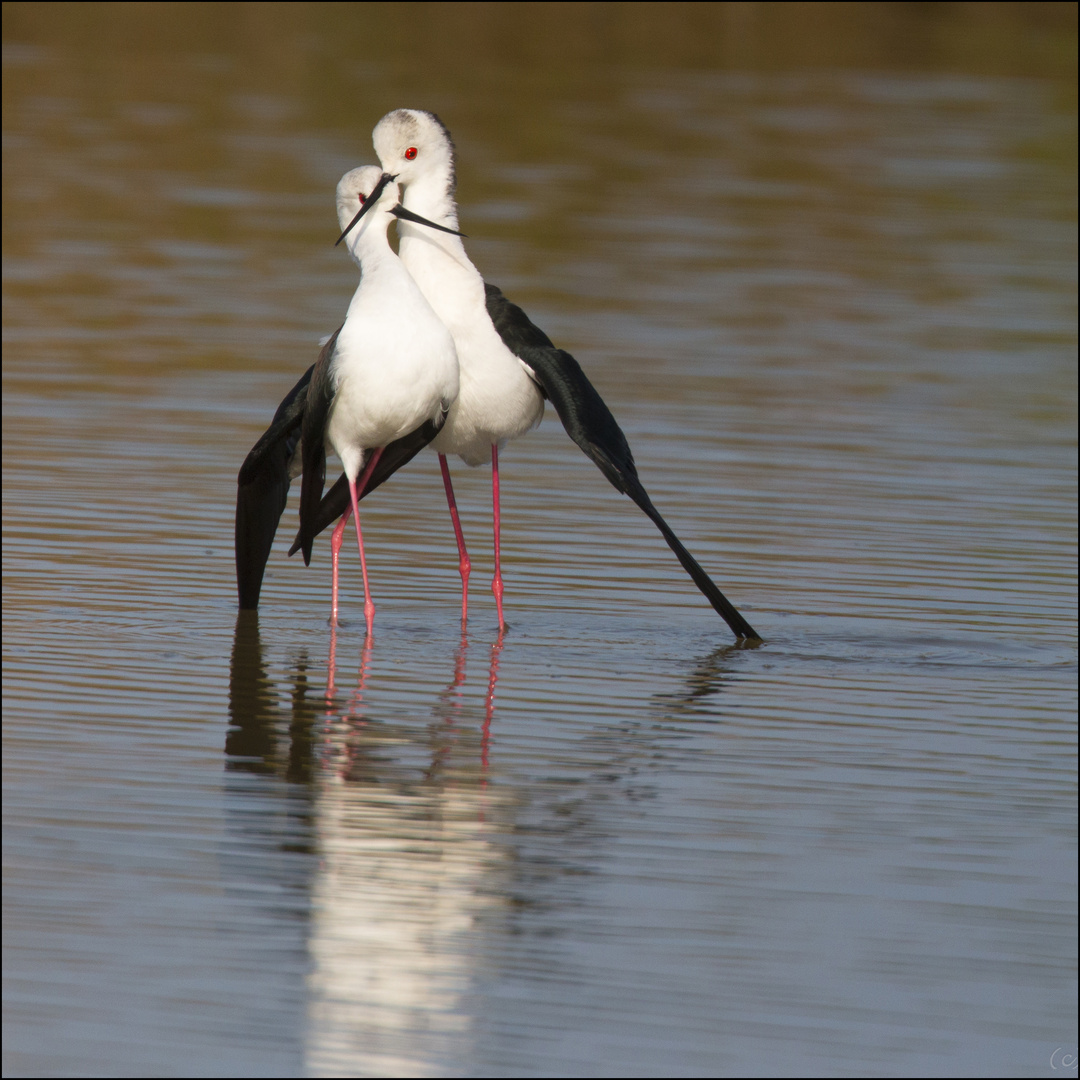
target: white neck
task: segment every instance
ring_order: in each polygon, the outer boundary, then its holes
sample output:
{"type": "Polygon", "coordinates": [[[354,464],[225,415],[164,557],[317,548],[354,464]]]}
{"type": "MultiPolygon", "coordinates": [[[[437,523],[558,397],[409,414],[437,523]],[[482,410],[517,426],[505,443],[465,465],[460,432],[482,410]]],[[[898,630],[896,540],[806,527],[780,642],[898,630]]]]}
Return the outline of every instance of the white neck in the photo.
{"type": "MultiPolygon", "coordinates": [[[[453,329],[465,314],[460,305],[468,296],[467,311],[483,305],[483,282],[479,272],[468,258],[461,237],[398,219],[400,258],[442,320],[453,329]]],[[[405,208],[436,223],[456,229],[458,225],[457,206],[448,190],[449,173],[439,172],[410,183],[405,190],[403,201],[405,208]]]]}
{"type": "Polygon", "coordinates": [[[359,225],[346,236],[345,243],[350,255],[362,270],[379,261],[386,254],[393,254],[387,233],[389,222],[387,212],[377,207],[366,215],[359,225]]]}
{"type": "Polygon", "coordinates": [[[455,229],[459,228],[456,203],[449,190],[450,180],[449,171],[444,169],[426,175],[409,183],[405,189],[403,203],[406,208],[435,222],[455,229]]]}

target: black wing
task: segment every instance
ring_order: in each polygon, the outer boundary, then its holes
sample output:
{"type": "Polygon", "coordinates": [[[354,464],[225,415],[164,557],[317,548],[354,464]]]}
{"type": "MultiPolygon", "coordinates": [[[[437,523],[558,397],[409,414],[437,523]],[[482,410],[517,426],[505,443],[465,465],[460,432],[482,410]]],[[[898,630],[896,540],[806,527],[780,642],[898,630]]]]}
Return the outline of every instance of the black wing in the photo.
{"type": "Polygon", "coordinates": [[[546,334],[532,323],[522,309],[508,300],[497,287],[485,283],[488,314],[506,346],[527,365],[536,381],[553,404],[568,434],[600,469],[616,489],[629,496],[656,525],[685,570],[738,638],[761,638],[721,592],[703,569],[683,545],[656,509],[639,479],[628,442],[612,414],[575,359],[568,353],[555,347],[546,334]]]}
{"type": "Polygon", "coordinates": [[[286,502],[301,435],[301,428],[313,364],[280,403],[270,426],[249,453],[239,473],[235,525],[235,553],[239,606],[243,610],[257,608],[266,564],[286,502]]]}
{"type": "Polygon", "coordinates": [[[300,505],[300,538],[305,564],[309,564],[312,545],[317,532],[314,527],[323,493],[326,467],[325,432],[333,402],[331,362],[336,349],[337,331],[324,346],[312,370],[301,426],[301,447],[302,475],[300,505]]]}
{"type": "MultiPolygon", "coordinates": [[[[317,365],[312,365],[281,402],[270,426],[249,453],[239,473],[235,530],[236,567],[240,610],[255,610],[258,606],[265,569],[293,478],[296,474],[298,456],[302,456],[302,432],[310,384],[317,365]]],[[[365,497],[406,464],[437,435],[446,417],[444,412],[437,422],[427,422],[415,431],[386,447],[361,497],[365,497]]],[[[343,473],[320,502],[312,524],[312,539],[341,517],[351,502],[347,478],[343,473]]],[[[303,546],[299,532],[288,554],[293,554],[303,546]]]]}

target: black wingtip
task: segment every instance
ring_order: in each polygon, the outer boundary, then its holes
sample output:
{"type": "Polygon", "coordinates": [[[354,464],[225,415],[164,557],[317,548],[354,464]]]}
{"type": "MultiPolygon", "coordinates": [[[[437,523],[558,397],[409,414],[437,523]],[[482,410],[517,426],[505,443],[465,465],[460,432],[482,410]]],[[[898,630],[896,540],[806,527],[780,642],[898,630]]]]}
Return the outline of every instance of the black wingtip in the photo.
{"type": "Polygon", "coordinates": [[[575,359],[567,352],[555,348],[548,337],[532,323],[522,309],[508,300],[496,286],[485,283],[487,309],[493,324],[506,346],[530,368],[546,396],[553,404],[568,434],[617,490],[627,495],[649,516],[695,584],[740,640],[761,641],[760,636],[727,599],[681,543],[653,505],[638,477],[630,447],[616,420],[575,359]]]}
{"type": "MultiPolygon", "coordinates": [[[[315,527],[315,522],[322,499],[325,477],[325,448],[321,441],[313,437],[306,437],[304,441],[300,507],[300,527],[297,539],[303,554],[305,566],[310,565],[312,547],[318,531],[315,527]]],[[[305,436],[310,425],[311,416],[310,411],[305,417],[305,436]]]]}
{"type": "Polygon", "coordinates": [[[266,565],[271,551],[278,524],[286,503],[289,484],[287,470],[283,468],[267,476],[259,476],[251,483],[238,485],[235,522],[235,559],[239,609],[252,611],[258,608],[266,565]]]}
{"type": "Polygon", "coordinates": [[[706,572],[683,545],[652,503],[640,482],[630,485],[627,493],[655,524],[683,567],[712,606],[725,621],[737,639],[748,641],[763,641],[761,637],[719,589],[706,572]]]}

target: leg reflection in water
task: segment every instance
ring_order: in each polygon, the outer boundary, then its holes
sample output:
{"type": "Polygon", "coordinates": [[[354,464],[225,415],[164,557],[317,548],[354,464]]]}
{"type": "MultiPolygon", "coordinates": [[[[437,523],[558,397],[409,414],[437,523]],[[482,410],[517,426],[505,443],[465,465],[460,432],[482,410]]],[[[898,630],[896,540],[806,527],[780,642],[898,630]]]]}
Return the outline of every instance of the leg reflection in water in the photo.
{"type": "MultiPolygon", "coordinates": [[[[450,757],[463,723],[467,717],[467,699],[463,689],[466,680],[469,643],[467,634],[463,629],[460,641],[455,653],[454,676],[439,695],[438,714],[441,720],[444,742],[434,757],[427,778],[432,779],[438,771],[450,765],[450,757]]],[[[481,734],[480,757],[480,786],[486,785],[491,722],[493,717],[499,658],[504,644],[505,632],[500,632],[496,640],[491,646],[481,734]]]]}
{"type": "Polygon", "coordinates": [[[491,649],[488,684],[485,700],[485,713],[482,727],[481,748],[481,785],[486,788],[489,763],[490,729],[493,716],[499,659],[504,645],[505,631],[501,630],[496,641],[492,644],[491,649]]]}

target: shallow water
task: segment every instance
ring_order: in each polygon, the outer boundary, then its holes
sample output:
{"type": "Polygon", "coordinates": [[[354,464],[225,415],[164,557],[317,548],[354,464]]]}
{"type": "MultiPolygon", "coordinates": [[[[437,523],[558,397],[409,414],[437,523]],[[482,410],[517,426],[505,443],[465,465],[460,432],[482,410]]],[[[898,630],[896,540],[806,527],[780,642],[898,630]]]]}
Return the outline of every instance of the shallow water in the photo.
{"type": "MultiPolygon", "coordinates": [[[[485,8],[469,86],[440,57],[441,15],[411,51],[380,52],[386,9],[364,31],[334,5],[269,27],[242,5],[187,20],[166,6],[122,24],[117,11],[6,6],[4,37],[4,794],[5,1073],[31,1075],[1069,1075],[1075,1052],[1076,381],[1075,70],[1075,31],[1036,23],[985,27],[984,55],[948,51],[966,27],[935,23],[936,60],[886,59],[888,33],[857,25],[773,27],[783,60],[737,70],[726,55],[699,57],[707,32],[759,40],[744,26],[640,16],[577,30],[554,69],[529,47],[490,62],[504,8],[485,8]],[[308,568],[286,556],[296,505],[284,519],[257,619],[236,618],[231,544],[236,468],[356,288],[354,271],[334,242],[333,184],[345,169],[373,158],[367,131],[390,106],[435,106],[457,138],[463,227],[475,262],[583,365],[625,428],[649,493],[686,544],[767,640],[738,648],[645,518],[568,441],[554,415],[501,456],[508,635],[498,639],[491,596],[489,470],[455,470],[475,567],[468,638],[459,631],[457,561],[434,457],[423,455],[372,500],[364,518],[377,609],[375,638],[365,642],[357,560],[344,559],[344,626],[331,635],[326,543],[308,568]]],[[[930,32],[914,6],[890,32],[915,40],[930,32]]],[[[558,31],[532,10],[529,33],[550,45],[558,31]]]]}

